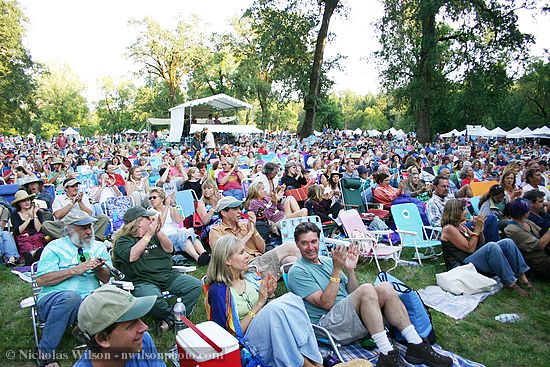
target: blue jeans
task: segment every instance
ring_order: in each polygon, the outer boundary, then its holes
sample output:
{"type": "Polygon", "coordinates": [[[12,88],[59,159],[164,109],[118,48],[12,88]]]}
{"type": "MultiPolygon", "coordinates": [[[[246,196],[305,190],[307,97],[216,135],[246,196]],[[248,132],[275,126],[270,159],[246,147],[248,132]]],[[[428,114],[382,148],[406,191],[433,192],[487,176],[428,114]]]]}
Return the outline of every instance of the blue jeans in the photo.
{"type": "MultiPolygon", "coordinates": [[[[496,242],[500,240],[499,229],[499,224],[498,220],[496,216],[490,213],[485,219],[483,232],[485,243],[496,242]]],[[[470,229],[473,229],[473,224],[474,226],[473,220],[464,224],[464,225],[470,229]]]]}
{"type": "Polygon", "coordinates": [[[14,240],[12,236],[8,231],[4,231],[0,230],[0,257],[5,256],[6,258],[15,257],[16,259],[20,257],[14,240]]]}
{"type": "Polygon", "coordinates": [[[237,199],[238,200],[243,200],[243,193],[242,189],[234,189],[230,190],[224,190],[223,192],[223,196],[231,196],[237,199]]]}
{"type": "Polygon", "coordinates": [[[529,270],[529,266],[525,262],[523,256],[512,239],[503,239],[499,241],[487,243],[476,251],[471,255],[464,259],[464,263],[472,263],[479,272],[486,273],[490,273],[498,276],[505,286],[509,286],[516,281],[518,276],[529,270]]]}
{"type": "Polygon", "coordinates": [[[79,294],[73,291],[60,291],[58,292],[52,292],[45,295],[38,301],[37,308],[40,319],[46,322],[43,329],[42,336],[39,345],[39,351],[44,354],[44,359],[51,358],[62,338],[67,326],[77,323],[78,310],[82,300],[79,294]]]}
{"type": "Polygon", "coordinates": [[[190,240],[194,246],[194,243],[197,238],[196,234],[194,232],[190,232],[178,231],[178,233],[172,234],[167,237],[172,241],[175,251],[175,252],[179,251],[186,252],[185,250],[187,245],[187,240],[190,240]]]}

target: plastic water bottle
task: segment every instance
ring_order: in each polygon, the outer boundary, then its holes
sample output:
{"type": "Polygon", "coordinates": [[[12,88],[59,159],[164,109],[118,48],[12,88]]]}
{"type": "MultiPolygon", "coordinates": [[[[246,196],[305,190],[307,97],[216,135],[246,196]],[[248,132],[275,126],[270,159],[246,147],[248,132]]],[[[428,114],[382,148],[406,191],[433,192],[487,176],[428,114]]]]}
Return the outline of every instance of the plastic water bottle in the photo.
{"type": "Polygon", "coordinates": [[[501,314],[497,316],[495,316],[495,320],[500,322],[503,323],[512,323],[516,322],[520,320],[520,318],[518,314],[501,314]]]}
{"type": "Polygon", "coordinates": [[[186,307],[184,303],[182,303],[181,298],[177,298],[177,301],[173,308],[175,330],[176,334],[181,330],[185,329],[186,327],[185,323],[181,320],[180,316],[186,316],[186,307]]]}
{"type": "Polygon", "coordinates": [[[418,262],[415,261],[399,260],[398,265],[405,266],[416,267],[420,266],[418,262]]]}

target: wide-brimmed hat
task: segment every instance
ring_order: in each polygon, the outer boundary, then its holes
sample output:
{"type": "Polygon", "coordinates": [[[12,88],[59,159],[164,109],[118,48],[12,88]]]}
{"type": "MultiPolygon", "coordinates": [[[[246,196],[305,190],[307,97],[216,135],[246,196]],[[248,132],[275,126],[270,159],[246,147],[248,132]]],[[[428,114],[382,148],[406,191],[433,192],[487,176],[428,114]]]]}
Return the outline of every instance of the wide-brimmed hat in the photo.
{"type": "Polygon", "coordinates": [[[91,337],[104,330],[115,323],[130,321],[139,319],[147,314],[151,309],[155,303],[157,296],[134,297],[131,293],[112,285],[104,285],[89,294],[80,305],[78,315],[78,325],[80,329],[91,337]]]}
{"type": "Polygon", "coordinates": [[[21,186],[25,186],[36,182],[44,183],[44,180],[40,178],[33,174],[29,175],[28,175],[26,179],[22,182],[21,186]]]}
{"type": "Polygon", "coordinates": [[[70,211],[63,219],[64,224],[67,225],[71,225],[84,226],[89,224],[94,223],[98,220],[97,219],[92,217],[85,212],[83,211],[70,211]]]}
{"type": "Polygon", "coordinates": [[[59,158],[55,157],[57,158],[54,158],[52,162],[51,161],[50,165],[60,164],[63,164],[63,161],[59,158]]]}
{"type": "Polygon", "coordinates": [[[23,190],[20,190],[16,192],[14,199],[11,203],[12,206],[14,206],[21,201],[28,199],[32,200],[35,198],[35,194],[28,194],[27,191],[23,190]]]}

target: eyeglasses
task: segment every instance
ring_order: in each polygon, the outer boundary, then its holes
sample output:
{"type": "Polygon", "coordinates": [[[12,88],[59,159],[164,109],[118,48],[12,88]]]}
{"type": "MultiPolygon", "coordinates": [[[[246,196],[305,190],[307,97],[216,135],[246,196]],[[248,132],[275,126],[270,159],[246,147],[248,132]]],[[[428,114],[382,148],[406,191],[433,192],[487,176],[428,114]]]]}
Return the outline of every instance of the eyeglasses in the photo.
{"type": "Polygon", "coordinates": [[[84,256],[83,248],[78,248],[77,252],[78,252],[80,262],[82,262],[82,263],[87,261],[85,254],[84,256]]]}
{"type": "Polygon", "coordinates": [[[157,199],[159,197],[157,196],[149,196],[149,200],[157,199]]]}
{"type": "Polygon", "coordinates": [[[239,295],[247,304],[248,310],[252,310],[253,306],[253,305],[246,292],[244,292],[239,295]]]}
{"type": "Polygon", "coordinates": [[[67,186],[73,188],[75,187],[78,187],[79,186],[78,182],[77,184],[67,186]]]}

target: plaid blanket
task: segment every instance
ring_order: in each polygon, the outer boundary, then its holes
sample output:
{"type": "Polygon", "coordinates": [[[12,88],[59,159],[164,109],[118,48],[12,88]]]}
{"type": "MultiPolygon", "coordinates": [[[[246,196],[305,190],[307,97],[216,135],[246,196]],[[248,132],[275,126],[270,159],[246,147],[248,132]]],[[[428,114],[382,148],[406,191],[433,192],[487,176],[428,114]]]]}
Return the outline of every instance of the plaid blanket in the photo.
{"type": "MultiPolygon", "coordinates": [[[[351,360],[360,358],[368,360],[376,366],[379,354],[377,350],[367,350],[358,343],[352,344],[340,347],[340,351],[346,362],[351,360]]],[[[468,367],[485,367],[482,364],[471,361],[451,352],[443,350],[439,345],[436,344],[432,346],[436,351],[449,356],[453,359],[453,366],[468,367]]],[[[401,355],[404,356],[406,351],[406,346],[395,342],[394,346],[399,350],[401,355]]],[[[321,355],[325,355],[332,352],[330,347],[320,344],[321,355]]],[[[404,360],[406,366],[419,366],[410,364],[404,360]]],[[[418,365],[422,367],[426,365],[418,365]]]]}

